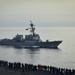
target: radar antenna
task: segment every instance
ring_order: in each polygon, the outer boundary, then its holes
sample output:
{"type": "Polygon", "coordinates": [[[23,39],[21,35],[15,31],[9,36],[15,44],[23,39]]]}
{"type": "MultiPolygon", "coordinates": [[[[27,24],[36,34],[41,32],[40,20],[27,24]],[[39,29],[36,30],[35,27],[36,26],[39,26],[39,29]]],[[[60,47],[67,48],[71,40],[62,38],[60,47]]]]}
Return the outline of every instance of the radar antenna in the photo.
{"type": "Polygon", "coordinates": [[[33,35],[35,35],[34,30],[35,32],[34,23],[33,25],[32,21],[30,21],[31,31],[33,35]]]}

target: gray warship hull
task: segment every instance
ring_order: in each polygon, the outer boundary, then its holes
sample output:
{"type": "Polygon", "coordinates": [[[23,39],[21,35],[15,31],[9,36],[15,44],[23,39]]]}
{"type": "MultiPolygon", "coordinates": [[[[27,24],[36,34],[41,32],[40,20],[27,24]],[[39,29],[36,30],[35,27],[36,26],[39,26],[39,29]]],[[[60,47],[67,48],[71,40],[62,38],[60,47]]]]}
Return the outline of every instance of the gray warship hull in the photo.
{"type": "Polygon", "coordinates": [[[6,41],[0,41],[0,45],[3,46],[12,46],[18,48],[58,48],[58,45],[63,41],[54,41],[50,42],[52,41],[48,42],[36,42],[38,43],[34,42],[27,42],[29,41],[23,42],[18,42],[10,40],[6,41]]]}

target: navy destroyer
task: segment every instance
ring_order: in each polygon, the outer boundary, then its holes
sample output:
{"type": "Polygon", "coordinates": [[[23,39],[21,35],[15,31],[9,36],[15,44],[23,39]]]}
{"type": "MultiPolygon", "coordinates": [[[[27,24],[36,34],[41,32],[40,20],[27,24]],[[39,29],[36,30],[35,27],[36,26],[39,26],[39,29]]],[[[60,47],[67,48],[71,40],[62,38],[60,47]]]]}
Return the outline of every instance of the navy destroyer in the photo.
{"type": "MultiPolygon", "coordinates": [[[[36,48],[34,47],[41,48],[58,48],[58,46],[61,42],[62,44],[62,41],[48,41],[50,40],[43,41],[41,40],[39,34],[36,34],[35,32],[35,28],[33,23],[31,22],[30,21],[30,25],[31,29],[30,27],[31,30],[31,34],[27,35],[26,34],[24,39],[23,35],[21,35],[17,34],[16,36],[11,39],[1,39],[0,41],[0,45],[7,46],[11,46],[21,48],[33,48],[31,47],[36,48]]],[[[30,28],[25,29],[27,30],[30,28]]]]}

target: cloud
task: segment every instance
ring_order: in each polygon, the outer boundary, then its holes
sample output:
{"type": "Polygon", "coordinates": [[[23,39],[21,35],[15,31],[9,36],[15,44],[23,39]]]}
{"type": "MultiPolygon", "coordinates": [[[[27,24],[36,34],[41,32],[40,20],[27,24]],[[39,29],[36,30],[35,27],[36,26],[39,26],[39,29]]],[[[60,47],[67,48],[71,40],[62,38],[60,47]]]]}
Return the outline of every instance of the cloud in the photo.
{"type": "Polygon", "coordinates": [[[75,7],[75,0],[0,0],[0,26],[19,26],[21,24],[23,26],[29,22],[29,20],[33,20],[35,22],[41,24],[45,24],[43,25],[48,24],[48,26],[51,22],[51,24],[55,24],[56,23],[55,27],[56,26],[60,26],[63,25],[61,26],[65,25],[64,26],[67,24],[71,24],[71,25],[66,25],[68,26],[70,26],[73,24],[74,27],[75,21],[74,23],[75,19],[75,9],[74,11],[75,7]]]}

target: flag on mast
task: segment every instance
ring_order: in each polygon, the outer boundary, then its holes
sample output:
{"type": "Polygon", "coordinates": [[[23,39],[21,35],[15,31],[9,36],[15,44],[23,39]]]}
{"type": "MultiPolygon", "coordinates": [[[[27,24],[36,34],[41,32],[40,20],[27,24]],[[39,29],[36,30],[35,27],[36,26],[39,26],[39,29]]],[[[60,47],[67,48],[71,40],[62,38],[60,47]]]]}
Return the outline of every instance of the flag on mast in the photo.
{"type": "Polygon", "coordinates": [[[29,28],[25,29],[25,30],[29,30],[27,29],[29,28]]]}
{"type": "Polygon", "coordinates": [[[30,30],[31,33],[32,31],[32,29],[31,28],[28,28],[24,30],[30,30]]]}

